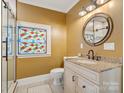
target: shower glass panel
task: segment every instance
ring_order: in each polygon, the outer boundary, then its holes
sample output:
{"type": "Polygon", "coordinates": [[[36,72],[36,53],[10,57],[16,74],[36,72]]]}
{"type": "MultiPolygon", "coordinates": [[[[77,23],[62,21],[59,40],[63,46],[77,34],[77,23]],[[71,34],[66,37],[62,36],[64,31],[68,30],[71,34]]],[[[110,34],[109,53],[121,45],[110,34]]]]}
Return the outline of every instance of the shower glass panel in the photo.
{"type": "Polygon", "coordinates": [[[15,44],[16,46],[15,42],[15,38],[16,40],[15,35],[16,37],[15,32],[16,31],[15,28],[16,18],[14,16],[11,9],[9,7],[8,3],[7,3],[2,0],[2,15],[1,13],[2,19],[2,25],[1,23],[2,31],[2,64],[1,62],[2,66],[2,93],[8,93],[9,90],[12,85],[14,84],[15,80],[15,66],[16,56],[15,47],[16,49],[15,44]]]}
{"type": "Polygon", "coordinates": [[[1,14],[2,20],[1,28],[2,26],[2,45],[1,43],[2,47],[2,64],[1,62],[2,66],[2,93],[7,93],[8,89],[7,86],[8,88],[7,84],[8,86],[7,82],[8,84],[7,79],[7,53],[6,49],[7,51],[6,45],[7,47],[6,43],[7,33],[7,22],[8,24],[7,20],[7,16],[8,12],[6,11],[8,11],[4,2],[2,0],[2,6],[1,4],[2,9],[1,13],[2,12],[1,14]]]}
{"type": "Polygon", "coordinates": [[[15,70],[14,72],[15,68],[14,70],[15,66],[14,68],[15,62],[15,50],[14,52],[15,47],[14,44],[15,46],[14,41],[15,37],[14,39],[15,27],[15,20],[14,15],[10,12],[12,11],[8,11],[8,28],[7,35],[8,49],[7,48],[8,52],[8,63],[7,61],[8,65],[8,87],[10,87],[13,82],[14,78],[15,70]]]}

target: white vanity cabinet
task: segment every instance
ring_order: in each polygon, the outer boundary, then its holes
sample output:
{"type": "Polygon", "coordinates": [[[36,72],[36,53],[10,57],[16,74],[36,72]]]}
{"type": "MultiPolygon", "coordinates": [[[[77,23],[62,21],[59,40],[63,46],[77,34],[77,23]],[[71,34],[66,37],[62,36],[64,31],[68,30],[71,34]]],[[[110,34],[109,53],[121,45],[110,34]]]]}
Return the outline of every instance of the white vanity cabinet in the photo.
{"type": "Polygon", "coordinates": [[[121,93],[121,67],[119,67],[108,70],[102,72],[98,72],[92,71],[92,70],[79,65],[71,62],[65,62],[64,65],[65,72],[64,75],[64,93],[121,93]]]}

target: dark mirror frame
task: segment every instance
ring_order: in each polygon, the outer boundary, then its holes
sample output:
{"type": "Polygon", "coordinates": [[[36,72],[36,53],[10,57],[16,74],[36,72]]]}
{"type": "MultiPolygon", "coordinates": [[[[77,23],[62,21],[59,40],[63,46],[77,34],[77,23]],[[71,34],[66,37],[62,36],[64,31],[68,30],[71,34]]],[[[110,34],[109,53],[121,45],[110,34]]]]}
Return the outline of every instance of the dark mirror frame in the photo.
{"type": "Polygon", "coordinates": [[[108,37],[110,37],[113,30],[113,23],[112,19],[108,14],[102,13],[97,13],[93,15],[87,19],[83,27],[83,31],[82,32],[83,38],[86,43],[91,46],[98,46],[102,44],[110,38],[108,37]],[[86,40],[84,34],[85,36],[84,32],[85,34],[85,29],[87,24],[94,18],[96,17],[103,17],[107,20],[109,28],[108,27],[108,31],[101,41],[100,41],[96,43],[91,43],[86,40]]]}

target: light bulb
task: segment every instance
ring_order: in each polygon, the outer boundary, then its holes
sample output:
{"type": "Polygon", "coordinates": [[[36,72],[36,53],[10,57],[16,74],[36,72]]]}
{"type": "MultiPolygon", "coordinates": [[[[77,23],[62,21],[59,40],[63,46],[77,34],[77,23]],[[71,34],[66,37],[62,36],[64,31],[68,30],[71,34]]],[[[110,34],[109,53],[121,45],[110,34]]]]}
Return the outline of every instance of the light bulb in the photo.
{"type": "Polygon", "coordinates": [[[96,0],[96,4],[99,5],[101,5],[109,1],[110,0],[96,0]]]}
{"type": "Polygon", "coordinates": [[[96,6],[92,4],[92,5],[87,6],[86,9],[86,10],[90,12],[91,11],[95,9],[96,7],[96,6]]]}
{"type": "Polygon", "coordinates": [[[87,12],[83,10],[79,12],[79,16],[84,16],[87,12]]]}

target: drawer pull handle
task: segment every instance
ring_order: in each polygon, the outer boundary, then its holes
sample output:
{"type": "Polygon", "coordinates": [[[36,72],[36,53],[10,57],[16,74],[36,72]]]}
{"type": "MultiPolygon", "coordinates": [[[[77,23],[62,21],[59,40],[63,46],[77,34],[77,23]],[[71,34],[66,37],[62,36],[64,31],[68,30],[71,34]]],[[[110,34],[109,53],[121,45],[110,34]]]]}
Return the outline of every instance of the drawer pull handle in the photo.
{"type": "Polygon", "coordinates": [[[72,80],[74,83],[75,80],[75,76],[72,76],[72,80]]]}
{"type": "Polygon", "coordinates": [[[82,86],[82,88],[86,88],[86,86],[82,86]]]}

